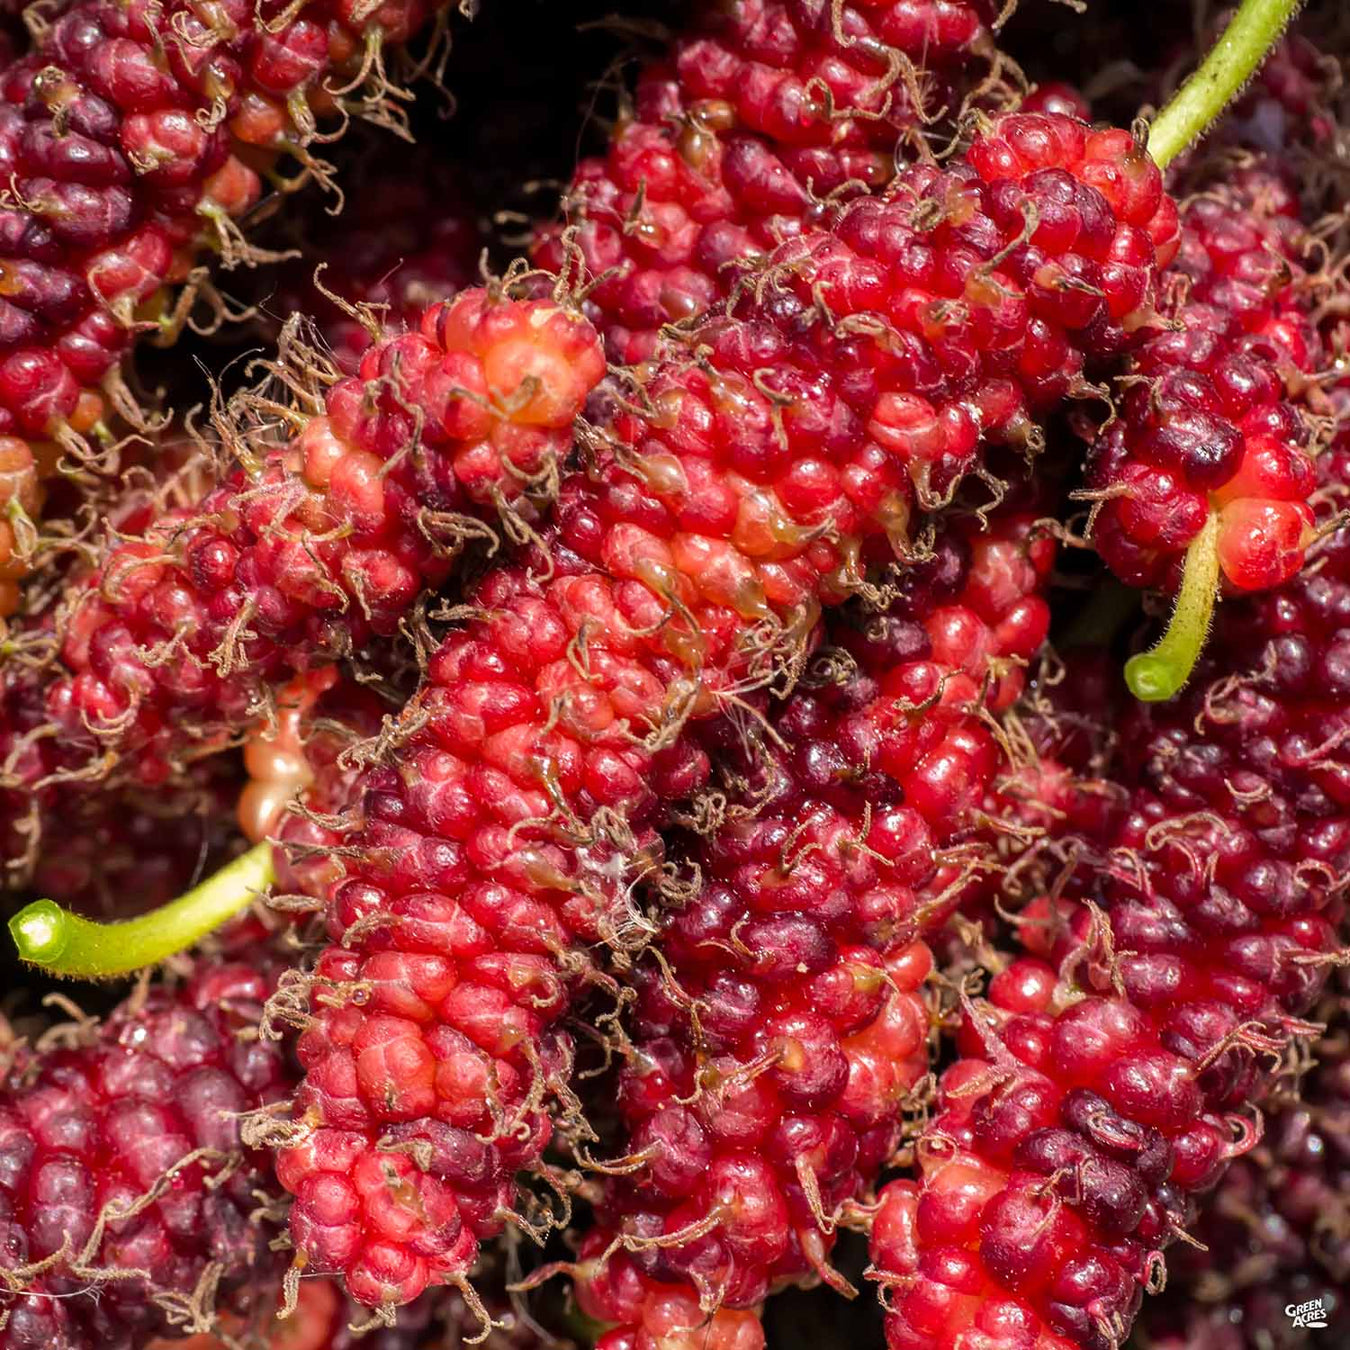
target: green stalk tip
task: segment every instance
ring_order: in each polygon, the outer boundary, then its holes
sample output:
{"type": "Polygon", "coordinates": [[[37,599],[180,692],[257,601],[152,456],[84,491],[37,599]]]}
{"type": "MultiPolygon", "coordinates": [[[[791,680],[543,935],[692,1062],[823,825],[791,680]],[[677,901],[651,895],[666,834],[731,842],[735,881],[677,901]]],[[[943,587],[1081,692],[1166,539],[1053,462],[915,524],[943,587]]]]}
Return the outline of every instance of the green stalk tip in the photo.
{"type": "Polygon", "coordinates": [[[65,913],[54,901],[43,899],[30,904],[10,921],[10,931],[21,954],[25,960],[44,965],[57,962],[69,941],[70,932],[65,913]]]}
{"type": "Polygon", "coordinates": [[[1281,35],[1303,0],[1245,0],[1205,59],[1151,124],[1147,149],[1159,167],[1164,167],[1203,135],[1257,69],[1281,35]]]}
{"type": "Polygon", "coordinates": [[[1128,687],[1137,699],[1147,702],[1165,701],[1176,695],[1188,681],[1208,635],[1219,583],[1218,538],[1219,514],[1211,512],[1204,527],[1188,547],[1181,586],[1166,632],[1153,648],[1130,659],[1124,668],[1128,687]]]}
{"type": "Polygon", "coordinates": [[[109,978],[156,965],[196,943],[239,912],[276,880],[271,844],[264,842],[249,850],[184,895],[151,912],[126,921],[102,924],[71,913],[47,898],[28,905],[10,920],[9,928],[21,959],[57,975],[88,979],[109,978]]]}

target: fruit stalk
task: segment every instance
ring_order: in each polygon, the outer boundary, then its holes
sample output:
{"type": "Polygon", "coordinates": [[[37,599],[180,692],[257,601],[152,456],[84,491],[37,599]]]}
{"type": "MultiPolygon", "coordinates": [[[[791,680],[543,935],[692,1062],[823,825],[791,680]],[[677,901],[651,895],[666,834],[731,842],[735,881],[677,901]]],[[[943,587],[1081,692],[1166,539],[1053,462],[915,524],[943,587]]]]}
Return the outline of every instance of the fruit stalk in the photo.
{"type": "Polygon", "coordinates": [[[1211,511],[1200,531],[1188,546],[1182,581],[1166,631],[1153,648],[1130,658],[1125,667],[1125,678],[1134,697],[1147,701],[1168,700],[1177,694],[1187,681],[1209,633],[1220,576],[1218,552],[1219,515],[1211,511]]]}
{"type": "Polygon", "coordinates": [[[20,957],[55,974],[76,978],[113,977],[156,966],[175,953],[192,946],[264,895],[276,878],[272,846],[262,842],[234,860],[191,891],[144,916],[103,924],[72,913],[48,899],[29,904],[9,921],[9,929],[20,957]]]}
{"type": "Polygon", "coordinates": [[[1149,153],[1160,168],[1166,168],[1174,158],[1198,141],[1250,79],[1278,42],[1303,0],[1244,0],[1200,66],[1151,124],[1148,142],[1149,153]]]}

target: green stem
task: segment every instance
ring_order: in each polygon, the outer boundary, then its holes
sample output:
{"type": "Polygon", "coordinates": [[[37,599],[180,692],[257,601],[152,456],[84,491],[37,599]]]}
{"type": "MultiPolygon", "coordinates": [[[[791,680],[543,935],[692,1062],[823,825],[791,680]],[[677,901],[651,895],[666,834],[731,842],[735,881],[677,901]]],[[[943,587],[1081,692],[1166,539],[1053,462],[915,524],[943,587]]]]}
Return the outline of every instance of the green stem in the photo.
{"type": "Polygon", "coordinates": [[[1148,702],[1161,701],[1172,698],[1187,682],[1207,637],[1219,583],[1218,537],[1219,515],[1211,510],[1205,525],[1187,549],[1182,582],[1168,627],[1160,641],[1149,651],[1132,657],[1125,666],[1125,680],[1136,698],[1148,702]]]}
{"type": "Polygon", "coordinates": [[[272,846],[265,842],[249,850],[184,895],[151,912],[126,921],[102,924],[70,913],[52,900],[35,901],[10,920],[9,929],[22,959],[58,975],[90,979],[114,977],[152,966],[195,944],[245,907],[276,880],[272,846]]]}
{"type": "Polygon", "coordinates": [[[1204,133],[1249,79],[1278,40],[1303,0],[1245,0],[1198,70],[1183,85],[1151,125],[1147,149],[1158,166],[1163,168],[1204,133]]]}

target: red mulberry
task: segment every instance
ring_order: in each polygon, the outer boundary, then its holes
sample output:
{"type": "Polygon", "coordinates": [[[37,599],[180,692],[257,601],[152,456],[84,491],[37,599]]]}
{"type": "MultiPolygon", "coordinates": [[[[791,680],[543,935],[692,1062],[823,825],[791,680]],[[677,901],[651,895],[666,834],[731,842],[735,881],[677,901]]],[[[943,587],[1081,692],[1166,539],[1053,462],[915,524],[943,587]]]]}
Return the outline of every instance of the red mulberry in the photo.
{"type": "Polygon", "coordinates": [[[867,1195],[899,1142],[909,1091],[927,1070],[929,1014],[920,992],[932,959],[913,935],[942,915],[925,912],[922,898],[942,856],[967,835],[1001,758],[978,706],[1002,708],[1017,694],[1018,671],[1044,639],[1049,613],[1042,595],[1054,546],[1030,531],[1031,520],[1013,514],[988,531],[949,532],[931,561],[908,575],[906,597],[861,632],[837,631],[858,667],[846,683],[797,692],[774,718],[774,742],[749,751],[729,728],[716,728],[714,750],[739,784],[722,823],[693,853],[701,891],[661,925],[660,963],[640,968],[628,1056],[616,1091],[626,1153],[597,1210],[605,1240],[588,1239],[577,1270],[580,1305],[594,1316],[616,1321],[615,1290],[640,1304],[624,1311],[633,1332],[684,1283],[705,1311],[752,1308],[784,1284],[817,1276],[841,1286],[828,1261],[838,1220],[867,1195]],[[606,1243],[627,1253],[616,1275],[600,1260],[606,1243]]]}
{"type": "MultiPolygon", "coordinates": [[[[662,326],[696,318],[730,293],[738,276],[783,240],[822,224],[843,194],[882,187],[894,174],[897,143],[924,118],[956,110],[962,68],[993,50],[988,27],[998,7],[983,0],[874,0],[831,6],[807,0],[750,0],[730,6],[702,3],[694,33],[678,40],[669,58],[649,65],[640,77],[632,111],[619,120],[606,157],[585,160],[578,169],[564,203],[593,288],[589,309],[613,359],[629,363],[652,356],[662,326]]],[[[534,246],[535,259],[556,272],[567,265],[561,225],[544,232],[534,246]]]]}
{"type": "Polygon", "coordinates": [[[1193,1197],[1217,1183],[1230,1159],[1255,1143],[1256,1131],[1241,1113],[1269,1083],[1269,1053],[1304,1031],[1336,946],[1340,880],[1350,862],[1349,772],[1340,753],[1347,737],[1341,627],[1350,608],[1350,532],[1341,529],[1317,545],[1316,564],[1277,590],[1225,606],[1196,691],[1167,705],[1135,705],[1113,774],[1126,800],[1104,820],[1100,836],[1079,841],[1085,864],[1062,899],[1032,915],[1057,922],[1021,927],[1031,955],[998,975],[964,1038],[964,1058],[944,1075],[936,1116],[919,1147],[922,1179],[893,1183],[873,1237],[874,1260],[892,1289],[888,1336],[892,1350],[946,1350],[973,1326],[1009,1347],[1114,1347],[1124,1339],[1144,1291],[1157,1285],[1165,1246],[1191,1222],[1193,1197]]]}
{"type": "MultiPolygon", "coordinates": [[[[1314,529],[1309,498],[1315,483],[1309,422],[1286,388],[1303,384],[1320,362],[1319,342],[1309,318],[1311,291],[1298,262],[1305,247],[1292,202],[1271,179],[1260,204],[1246,190],[1217,188],[1192,200],[1184,213],[1181,248],[1173,266],[1180,302],[1164,309],[1175,328],[1150,338],[1136,353],[1117,416],[1092,447],[1088,484],[1100,503],[1093,525],[1093,541],[1115,573],[1132,585],[1176,587],[1184,567],[1207,605],[1219,584],[1236,593],[1278,586],[1300,569],[1314,529]]],[[[1165,663],[1147,657],[1130,683],[1140,697],[1169,697],[1190,669],[1207,622],[1181,617],[1174,626],[1179,654],[1165,663]]]]}
{"type": "MultiPolygon", "coordinates": [[[[128,1350],[187,1319],[196,1299],[246,1295],[253,1281],[277,1276],[267,1225],[255,1214],[265,1182],[260,1155],[240,1150],[240,1115],[283,1098],[292,1086],[282,1054],[255,1034],[269,983],[248,966],[207,965],[177,994],[159,988],[129,999],[101,1026],[29,1057],[8,1074],[0,1094],[0,1343],[4,1350],[113,1347],[128,1350]]],[[[214,1315],[209,1301],[199,1314],[214,1315]]]]}
{"type": "Polygon", "coordinates": [[[363,356],[360,373],[313,391],[290,420],[301,429],[287,445],[266,444],[276,405],[240,405],[257,426],[225,426],[240,467],[193,505],[161,514],[137,538],[113,540],[100,564],[45,627],[35,625],[29,641],[58,644],[58,660],[49,666],[12,661],[4,668],[1,740],[10,822],[50,809],[64,794],[115,773],[145,786],[162,782],[192,756],[215,750],[264,712],[267,687],[316,662],[328,661],[394,632],[420,593],[445,578],[466,531],[513,502],[524,510],[531,481],[548,480],[571,445],[573,420],[604,367],[595,333],[581,317],[547,301],[514,301],[479,288],[425,314],[420,330],[387,339],[363,356]]]}
{"type": "Polygon", "coordinates": [[[1093,533],[1099,550],[1119,576],[1134,585],[1166,584],[1212,509],[1220,515],[1217,547],[1225,579],[1238,591],[1277,586],[1298,569],[1313,521],[1307,501],[1314,483],[1308,431],[1285,391],[1285,374],[1311,374],[1319,358],[1317,339],[1291,279],[1299,229],[1296,217],[1253,215],[1249,200],[1217,190],[1190,203],[1183,218],[1182,247],[1173,268],[1185,281],[1185,302],[1171,316],[1179,328],[1148,340],[1135,357],[1134,370],[1142,379],[1129,391],[1120,416],[1096,445],[1090,479],[1095,487],[1124,491],[1105,499],[1093,533]]]}

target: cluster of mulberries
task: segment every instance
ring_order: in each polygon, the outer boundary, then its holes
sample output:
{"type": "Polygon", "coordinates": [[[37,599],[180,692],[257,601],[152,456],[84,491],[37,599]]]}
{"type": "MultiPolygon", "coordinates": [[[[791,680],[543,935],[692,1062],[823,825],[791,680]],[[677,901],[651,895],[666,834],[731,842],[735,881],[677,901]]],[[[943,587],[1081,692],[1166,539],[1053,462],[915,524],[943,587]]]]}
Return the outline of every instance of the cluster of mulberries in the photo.
{"type": "Polygon", "coordinates": [[[541,1158],[572,1051],[560,1025],[597,942],[627,950],[649,928],[629,897],[632,886],[662,862],[656,827],[707,777],[708,754],[683,730],[802,662],[819,608],[862,584],[863,554],[873,540],[910,555],[920,504],[976,462],[982,441],[1027,440],[1030,408],[1067,392],[1089,352],[1106,354],[1126,343],[1130,318],[1150,303],[1156,247],[1172,250],[1176,215],[1151,164],[1127,134],[1093,133],[1069,116],[1038,114],[997,119],[957,166],[908,170],[886,197],[847,207],[835,232],[788,242],[760,299],[702,332],[697,365],[678,351],[655,365],[597,435],[588,470],[566,480],[536,561],[492,572],[468,596],[467,621],[430,659],[423,688],[385,738],[386,761],[367,775],[361,819],[341,840],[350,861],[327,906],[334,945],[319,959],[300,1054],[307,1071],[277,1170],[295,1199],[291,1233],[309,1268],[344,1271],[351,1292],[370,1304],[407,1302],[433,1280],[458,1277],[518,1203],[513,1173],[541,1158]],[[1073,268],[1100,279],[1104,293],[1080,304],[1026,231],[1034,216],[1073,268]],[[944,305],[913,282],[966,294],[965,306],[944,305]]]}
{"type": "MultiPolygon", "coordinates": [[[[1020,931],[1028,954],[997,975],[963,1029],[963,1058],[943,1076],[936,1113],[918,1146],[920,1180],[892,1183],[873,1231],[873,1257],[881,1278],[893,1285],[887,1335],[893,1350],[958,1345],[962,1327],[1016,1328],[1029,1347],[1045,1336],[1093,1349],[1122,1342],[1146,1291],[1162,1286],[1166,1248],[1193,1224],[1197,1201],[1260,1136],[1249,1110],[1269,1086],[1272,1056],[1304,1036],[1339,945],[1340,886],[1350,855],[1343,755],[1348,705],[1339,694],[1350,533],[1341,527],[1317,545],[1314,565],[1277,590],[1224,608],[1192,693],[1162,705],[1135,705],[1124,719],[1111,777],[1119,792],[1076,843],[1079,868],[1024,914],[1020,931]]],[[[1344,483],[1342,454],[1323,460],[1324,482],[1344,483]]]]}
{"type": "MultiPolygon", "coordinates": [[[[287,155],[311,178],[353,114],[407,130],[385,55],[444,14],[440,5],[64,1],[30,16],[31,52],[0,65],[1,223],[12,245],[0,263],[0,838],[8,891],[50,894],[10,919],[18,955],[53,974],[120,975],[202,941],[201,953],[42,1034],[43,973],[15,989],[0,1023],[0,1350],[353,1350],[365,1334],[384,1350],[531,1349],[547,1340],[527,1309],[602,1350],[764,1350],[766,1299],[880,1286],[889,1350],[1123,1350],[1149,1294],[1173,1285],[1138,1334],[1272,1350],[1271,1277],[1300,1299],[1345,1276],[1346,1054],[1335,1030],[1310,1062],[1318,1018],[1344,1019],[1333,981],[1350,870],[1350,560],[1344,252],[1350,234],[1303,170],[1338,155],[1327,69],[1294,38],[1206,152],[1186,154],[1177,118],[1094,127],[1073,87],[1030,87],[1004,44],[1012,8],[976,0],[697,0],[665,54],[641,69],[601,157],[581,162],[554,224],[530,223],[530,256],[483,282],[493,173],[446,153],[346,164],[350,211],[318,225],[283,209],[287,155]],[[193,308],[202,300],[279,324],[277,354],[216,367],[205,413],[145,420],[121,373],[136,332],[233,341],[193,308]],[[227,301],[198,259],[253,260],[265,182],[298,258],[227,301]],[[1157,649],[1116,668],[1140,643],[1139,587],[1178,591],[1174,625],[1157,649]],[[1181,677],[1141,688],[1139,661],[1181,677]]],[[[1246,78],[1225,47],[1196,97],[1246,78]]],[[[456,83],[434,43],[420,73],[456,83]]]]}
{"type": "MultiPolygon", "coordinates": [[[[862,580],[862,552],[874,536],[903,556],[912,552],[916,510],[948,495],[986,441],[1035,442],[1032,416],[1081,382],[1085,362],[1117,352],[1151,311],[1157,264],[1175,249],[1175,212],[1148,157],[1123,133],[1091,131],[1064,114],[1002,118],[950,169],[912,168],[881,198],[853,203],[832,230],[791,239],[772,257],[764,284],[772,298],[699,336],[714,350],[708,369],[673,356],[650,371],[640,390],[645,407],[616,415],[594,493],[587,482],[559,505],[560,541],[582,558],[663,597],[679,572],[728,618],[706,624],[704,637],[794,609],[800,627],[817,596],[839,597],[862,580]]],[[[549,301],[507,302],[477,290],[424,316],[419,331],[390,338],[364,355],[360,369],[294,412],[303,429],[289,445],[262,448],[252,435],[273,402],[245,406],[251,427],[227,427],[241,465],[198,503],[160,516],[140,538],[115,541],[88,579],[31,636],[60,650],[57,668],[17,661],[5,672],[4,781],[11,820],[29,818],[47,794],[100,779],[99,763],[151,784],[254,714],[270,680],[394,630],[424,586],[442,577],[472,520],[555,474],[573,417],[603,367],[588,324],[549,301]],[[197,720],[186,739],[174,713],[191,710],[197,720]]]]}

